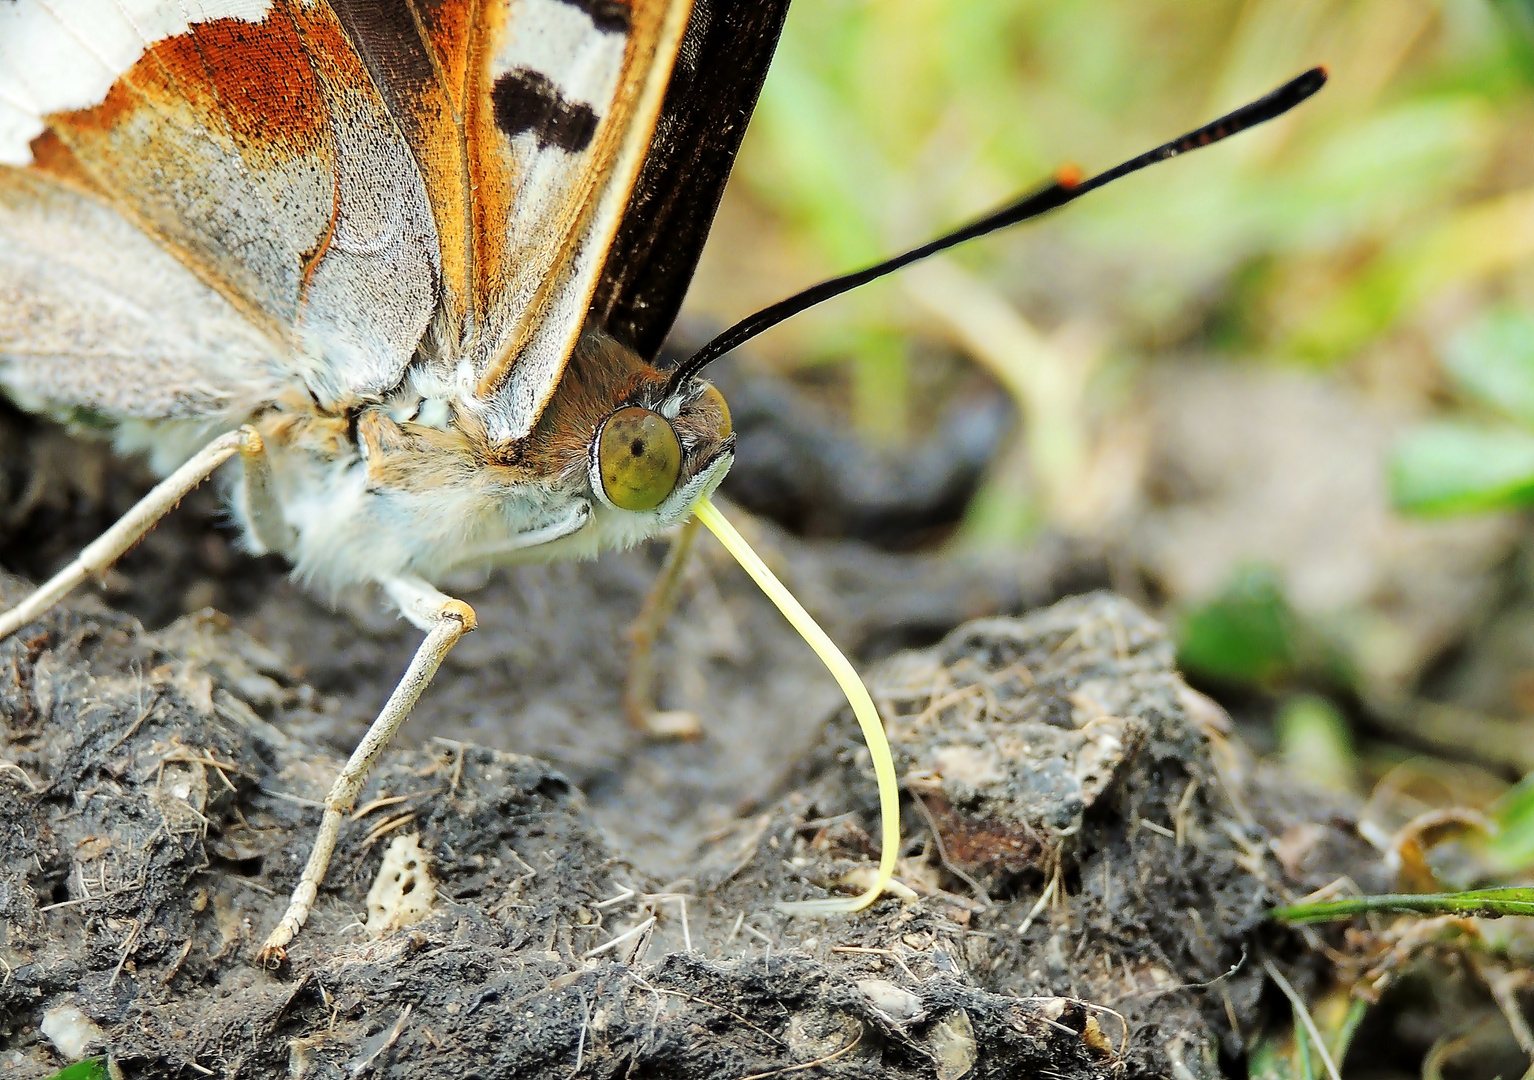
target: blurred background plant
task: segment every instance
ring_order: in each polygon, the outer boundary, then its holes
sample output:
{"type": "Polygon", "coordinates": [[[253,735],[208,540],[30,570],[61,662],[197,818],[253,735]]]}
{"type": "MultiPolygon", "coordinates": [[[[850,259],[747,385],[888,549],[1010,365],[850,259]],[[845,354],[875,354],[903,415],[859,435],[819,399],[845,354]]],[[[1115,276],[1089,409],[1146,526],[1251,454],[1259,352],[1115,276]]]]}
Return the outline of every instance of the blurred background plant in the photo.
{"type": "Polygon", "coordinates": [[[705,276],[691,310],[725,318],[814,277],[865,263],[963,220],[1048,177],[1065,161],[1099,169],[1261,93],[1315,62],[1328,62],[1334,77],[1323,95],[1288,118],[1211,151],[1158,168],[1045,223],[989,240],[800,319],[771,336],[758,352],[795,367],[837,364],[858,430],[886,442],[905,438],[918,412],[923,348],[951,347],[988,366],[1030,419],[1031,489],[1007,494],[1044,503],[1026,522],[1072,520],[1071,501],[1102,437],[1093,415],[1111,404],[1112,370],[1195,341],[1229,355],[1334,365],[1399,332],[1435,336],[1469,291],[1488,284],[1518,294],[1520,265],[1534,250],[1534,165],[1517,134],[1529,119],[1531,51],[1521,8],[1471,0],[1205,0],[1133,4],[1118,0],[878,0],[832,0],[795,7],[741,160],[740,179],[711,255],[731,272],[705,276]]]}
{"type": "MultiPolygon", "coordinates": [[[[1279,122],[1137,176],[1032,226],[984,240],[809,313],[769,334],[732,364],[794,385],[787,409],[820,410],[878,457],[899,460],[932,443],[975,394],[1005,397],[1018,418],[946,525],[912,534],[962,557],[1061,536],[1108,551],[1115,582],[1178,626],[1183,669],[1232,712],[1246,740],[1324,788],[1366,799],[1362,822],[1409,892],[1526,883],[1534,866],[1534,560],[1523,506],[1534,500],[1534,0],[798,0],[683,321],[701,335],[819,278],[868,263],[974,216],[1074,163],[1095,172],[1227,110],[1318,62],[1333,76],[1322,94],[1279,122]]],[[[1339,1057],[1382,1023],[1359,1013],[1386,984],[1412,986],[1411,963],[1448,940],[1471,955],[1484,992],[1470,1003],[1438,987],[1411,991],[1441,1005],[1438,1025],[1398,1033],[1391,1054],[1343,1064],[1372,1074],[1410,1068],[1491,1076],[1534,1044],[1507,979],[1534,950],[1522,919],[1493,932],[1464,918],[1427,934],[1374,915],[1371,980],[1312,994],[1322,1035],[1339,1057]],[[1471,1053],[1489,1016],[1507,1038],[1471,1053]]],[[[1253,1075],[1324,1076],[1304,1034],[1289,1028],[1252,1046],[1253,1075]]]]}

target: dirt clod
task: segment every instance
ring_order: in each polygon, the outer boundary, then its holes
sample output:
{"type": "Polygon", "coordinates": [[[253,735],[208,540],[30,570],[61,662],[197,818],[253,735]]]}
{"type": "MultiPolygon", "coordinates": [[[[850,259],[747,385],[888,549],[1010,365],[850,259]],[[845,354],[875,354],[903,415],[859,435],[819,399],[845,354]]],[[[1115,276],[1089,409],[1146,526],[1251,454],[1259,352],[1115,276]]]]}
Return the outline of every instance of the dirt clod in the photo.
{"type": "MultiPolygon", "coordinates": [[[[298,877],[338,755],[304,733],[323,730],[326,700],[274,666],[273,654],[215,617],[190,616],[155,634],[89,596],[73,599],[0,648],[0,920],[0,1067],[16,1077],[47,1076],[64,1062],[44,1020],[74,1009],[128,1077],[664,1077],[749,1078],[818,1062],[836,1076],[933,1077],[1213,1075],[1243,1044],[1232,1022],[1256,1024],[1261,986],[1256,951],[1284,943],[1263,925],[1264,908],[1325,872],[1290,881],[1269,842],[1286,824],[1244,807],[1269,805],[1237,759],[1188,714],[1165,634],[1124,600],[1098,593],[1019,618],[971,622],[928,651],[897,654],[871,674],[911,789],[900,874],[910,900],[886,898],[861,915],[806,921],[777,914],[772,902],[816,894],[875,858],[872,772],[849,715],[836,718],[782,791],[703,845],[682,880],[656,881],[627,863],[595,825],[583,794],[545,762],[441,739],[391,751],[357,804],[312,917],[280,971],[261,970],[251,959],[298,877]],[[435,891],[419,920],[374,937],[368,902],[385,865],[435,891]]],[[[1314,823],[1345,849],[1354,842],[1333,814],[1314,823]]],[[[5,578],[0,603],[11,604],[27,586],[5,578]]]]}

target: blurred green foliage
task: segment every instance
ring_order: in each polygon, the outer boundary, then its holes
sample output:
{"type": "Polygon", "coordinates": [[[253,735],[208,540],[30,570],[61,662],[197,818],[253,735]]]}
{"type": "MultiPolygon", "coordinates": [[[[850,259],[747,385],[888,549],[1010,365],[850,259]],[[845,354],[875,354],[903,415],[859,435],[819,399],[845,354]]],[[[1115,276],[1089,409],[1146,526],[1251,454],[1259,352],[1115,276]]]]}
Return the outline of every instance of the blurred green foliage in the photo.
{"type": "MultiPolygon", "coordinates": [[[[1503,275],[1534,253],[1534,190],[1515,150],[1534,100],[1534,18],[1524,0],[1087,0],[821,0],[794,6],[739,169],[753,200],[800,259],[803,280],[864,264],[965,220],[1046,179],[1065,161],[1096,171],[1241,103],[1316,62],[1331,66],[1332,85],[1290,117],[1102,192],[1045,223],[979,243],[952,257],[1029,319],[1046,328],[1084,318],[1106,334],[1111,349],[1134,358],[1193,343],[1240,355],[1333,364],[1420,317],[1445,295],[1503,275]]],[[[883,282],[808,317],[790,353],[800,363],[849,362],[851,398],[858,425],[875,436],[899,437],[913,411],[912,351],[924,336],[967,352],[894,282],[883,282]]]]}
{"type": "Polygon", "coordinates": [[[1358,765],[1348,721],[1329,700],[1319,696],[1306,694],[1292,698],[1280,709],[1275,723],[1280,753],[1286,766],[1292,774],[1320,787],[1344,793],[1357,792],[1359,778],[1358,765]]]}
{"type": "MultiPolygon", "coordinates": [[[[1179,668],[1201,679],[1231,686],[1282,692],[1305,683],[1344,687],[1350,685],[1351,677],[1345,659],[1319,629],[1301,618],[1288,600],[1280,578],[1269,566],[1253,565],[1239,568],[1215,598],[1184,613],[1176,628],[1179,668]]],[[[1296,722],[1314,727],[1305,715],[1325,706],[1319,699],[1306,698],[1294,703],[1296,722]]]]}
{"type": "Polygon", "coordinates": [[[1295,673],[1300,658],[1300,622],[1284,596],[1276,575],[1266,568],[1254,567],[1241,571],[1213,601],[1184,615],[1179,628],[1178,665],[1187,672],[1220,682],[1243,685],[1271,685],[1295,673]]]}
{"type": "Polygon", "coordinates": [[[108,1073],[108,1069],[105,1058],[97,1058],[86,1059],[66,1067],[52,1076],[49,1080],[106,1080],[108,1073]]]}
{"type": "Polygon", "coordinates": [[[1497,829],[1487,840],[1483,851],[1489,862],[1500,872],[1510,874],[1534,868],[1534,775],[1526,777],[1506,793],[1493,808],[1490,817],[1497,829]]]}
{"type": "Polygon", "coordinates": [[[1444,372],[1467,403],[1481,406],[1485,415],[1425,423],[1409,433],[1396,450],[1391,469],[1391,494],[1396,507],[1419,514],[1447,514],[1525,506],[1534,500],[1534,315],[1513,309],[1494,309],[1472,322],[1452,337],[1443,353],[1444,372]]]}
{"type": "Polygon", "coordinates": [[[1398,508],[1421,514],[1444,514],[1503,509],[1527,504],[1534,499],[1534,433],[1507,427],[1488,429],[1471,423],[1436,422],[1422,425],[1403,440],[1393,459],[1390,479],[1393,501],[1398,508]]]}
{"type": "Polygon", "coordinates": [[[1534,317],[1516,310],[1493,309],[1450,339],[1443,353],[1443,363],[1447,372],[1466,394],[1526,425],[1534,425],[1534,317]]]}

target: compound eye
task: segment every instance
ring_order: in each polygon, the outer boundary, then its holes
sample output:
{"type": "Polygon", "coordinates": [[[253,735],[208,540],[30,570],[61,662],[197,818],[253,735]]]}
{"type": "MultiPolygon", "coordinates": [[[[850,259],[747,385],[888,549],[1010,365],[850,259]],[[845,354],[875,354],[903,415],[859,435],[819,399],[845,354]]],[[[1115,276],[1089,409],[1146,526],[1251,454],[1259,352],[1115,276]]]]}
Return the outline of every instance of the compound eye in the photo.
{"type": "Polygon", "coordinates": [[[605,496],[614,506],[631,511],[651,510],[661,504],[675,489],[681,466],[681,448],[677,435],[669,422],[658,414],[639,407],[627,407],[612,414],[603,425],[598,446],[598,464],[605,496]]]}
{"type": "Polygon", "coordinates": [[[706,402],[712,404],[719,414],[718,435],[720,439],[728,437],[732,432],[732,418],[726,401],[718,389],[709,383],[700,398],[700,403],[706,402]]]}

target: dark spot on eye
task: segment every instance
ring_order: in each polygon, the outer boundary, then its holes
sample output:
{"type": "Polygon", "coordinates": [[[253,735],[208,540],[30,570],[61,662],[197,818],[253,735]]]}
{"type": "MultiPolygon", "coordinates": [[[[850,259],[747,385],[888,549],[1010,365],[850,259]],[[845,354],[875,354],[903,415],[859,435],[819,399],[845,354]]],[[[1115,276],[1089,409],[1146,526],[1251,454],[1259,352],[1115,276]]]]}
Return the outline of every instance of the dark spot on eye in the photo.
{"type": "Polygon", "coordinates": [[[588,105],[564,101],[553,81],[544,75],[526,68],[518,68],[499,77],[494,84],[491,95],[495,126],[510,138],[526,133],[534,134],[540,148],[554,147],[569,152],[582,152],[594,137],[599,120],[597,115],[588,105]]]}
{"type": "Polygon", "coordinates": [[[645,445],[642,439],[635,439],[631,444],[630,449],[631,455],[635,457],[639,457],[643,456],[645,449],[645,445]]]}

